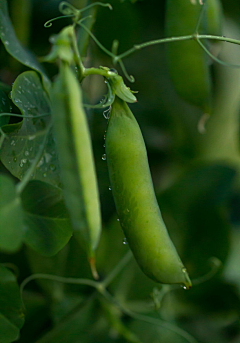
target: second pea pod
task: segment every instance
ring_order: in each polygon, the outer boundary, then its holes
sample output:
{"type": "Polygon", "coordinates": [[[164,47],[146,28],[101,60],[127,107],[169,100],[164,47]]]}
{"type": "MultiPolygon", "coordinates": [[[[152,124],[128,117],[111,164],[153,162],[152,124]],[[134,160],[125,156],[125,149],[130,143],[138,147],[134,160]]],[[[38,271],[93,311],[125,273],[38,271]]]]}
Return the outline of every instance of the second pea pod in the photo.
{"type": "MultiPolygon", "coordinates": [[[[199,108],[205,113],[211,114],[212,102],[212,90],[211,77],[209,65],[210,59],[197,42],[192,39],[178,42],[172,42],[167,45],[167,59],[169,68],[169,72],[176,92],[187,102],[199,108]]],[[[219,0],[207,0],[204,9],[200,1],[180,0],[167,0],[166,5],[165,30],[167,37],[175,37],[191,35],[197,32],[200,34],[221,34],[221,21],[222,17],[221,10],[221,5],[219,0]],[[199,18],[201,18],[198,29],[196,30],[199,18]]],[[[204,44],[208,44],[205,39],[204,44]]]]}
{"type": "Polygon", "coordinates": [[[169,236],[165,225],[155,196],[148,160],[146,148],[139,126],[134,116],[125,102],[116,96],[112,107],[106,135],[106,154],[111,186],[115,203],[121,226],[131,249],[140,267],[146,275],[155,281],[168,284],[180,284],[187,288],[191,288],[191,282],[173,243],[169,236]]]}
{"type": "Polygon", "coordinates": [[[73,227],[73,232],[76,238],[87,253],[94,277],[98,277],[95,267],[95,250],[99,240],[101,229],[101,223],[100,206],[96,175],[90,134],[86,117],[82,102],[82,94],[80,86],[68,62],[61,61],[60,66],[60,72],[54,82],[51,93],[52,113],[57,149],[61,172],[65,201],[73,227]]]}

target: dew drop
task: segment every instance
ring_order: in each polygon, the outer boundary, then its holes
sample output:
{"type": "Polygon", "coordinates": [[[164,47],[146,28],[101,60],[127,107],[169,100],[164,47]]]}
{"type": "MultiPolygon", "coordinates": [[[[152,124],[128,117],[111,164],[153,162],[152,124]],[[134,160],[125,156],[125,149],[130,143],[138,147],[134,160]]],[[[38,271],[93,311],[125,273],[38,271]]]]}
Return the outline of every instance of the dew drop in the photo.
{"type": "Polygon", "coordinates": [[[110,192],[112,190],[110,186],[109,187],[110,192]]]}
{"type": "Polygon", "coordinates": [[[29,151],[25,151],[25,156],[29,156],[29,151]]]}
{"type": "Polygon", "coordinates": [[[17,161],[17,157],[14,157],[13,160],[15,163],[17,161]]]}
{"type": "Polygon", "coordinates": [[[120,222],[120,219],[118,217],[117,221],[120,222]]]}
{"type": "Polygon", "coordinates": [[[129,244],[128,243],[126,236],[123,240],[123,244],[125,245],[129,244]]]}
{"type": "Polygon", "coordinates": [[[47,175],[46,173],[43,173],[43,174],[44,179],[47,175]]]}
{"type": "Polygon", "coordinates": [[[185,290],[187,290],[187,287],[185,285],[181,285],[181,289],[182,288],[185,290]]]}
{"type": "Polygon", "coordinates": [[[51,171],[55,171],[56,170],[56,166],[54,164],[50,164],[49,168],[50,168],[51,171]]]}
{"type": "Polygon", "coordinates": [[[106,154],[103,154],[102,156],[102,160],[106,160],[106,154]]]}

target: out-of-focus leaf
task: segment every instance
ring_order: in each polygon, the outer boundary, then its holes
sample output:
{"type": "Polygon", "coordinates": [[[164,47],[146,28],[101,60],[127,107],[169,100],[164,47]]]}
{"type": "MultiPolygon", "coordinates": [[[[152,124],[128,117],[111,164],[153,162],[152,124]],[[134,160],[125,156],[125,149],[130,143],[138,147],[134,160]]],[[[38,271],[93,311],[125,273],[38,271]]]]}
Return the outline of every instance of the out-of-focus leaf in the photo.
{"type": "MultiPolygon", "coordinates": [[[[21,180],[33,161],[41,145],[46,133],[46,128],[50,120],[50,108],[49,101],[46,92],[43,90],[41,82],[36,72],[32,71],[21,73],[14,83],[11,97],[13,102],[20,110],[23,115],[31,116],[32,118],[24,118],[21,123],[5,126],[3,131],[8,135],[9,139],[5,139],[1,149],[1,159],[6,168],[16,177],[21,180]],[[49,114],[48,116],[33,118],[42,114],[49,114]]],[[[47,139],[45,151],[34,172],[31,179],[41,180],[59,186],[60,182],[60,178],[58,160],[56,153],[54,135],[50,133],[47,139]]]]}
{"type": "MultiPolygon", "coordinates": [[[[8,98],[5,93],[1,90],[0,91],[0,114],[3,113],[10,113],[10,103],[8,98]]],[[[0,116],[0,127],[2,127],[4,125],[8,124],[10,117],[6,116],[0,116]]]]}
{"type": "Polygon", "coordinates": [[[6,268],[0,265],[0,343],[10,343],[16,340],[19,336],[19,331],[24,323],[23,305],[20,296],[19,288],[17,284],[15,276],[6,268]]]}
{"type": "Polygon", "coordinates": [[[184,261],[195,275],[200,275],[208,270],[208,259],[214,256],[220,259],[222,262],[226,260],[229,248],[229,244],[230,224],[227,213],[227,202],[230,196],[235,175],[235,171],[230,167],[212,164],[214,165],[200,165],[189,169],[177,180],[175,184],[159,197],[159,202],[167,223],[167,225],[174,241],[176,241],[180,254],[184,261]]]}
{"type": "Polygon", "coordinates": [[[97,311],[93,312],[94,304],[94,300],[90,300],[92,301],[88,301],[70,315],[64,320],[63,320],[49,332],[35,343],[54,343],[52,342],[61,343],[76,343],[81,341],[81,343],[89,342],[88,336],[96,318],[96,312],[97,311]]]}
{"type": "Polygon", "coordinates": [[[0,177],[0,249],[9,252],[14,252],[19,249],[22,243],[24,232],[23,210],[20,197],[16,193],[15,186],[12,180],[8,176],[1,174],[0,177]]]}
{"type": "Polygon", "coordinates": [[[236,284],[240,293],[240,274],[239,270],[240,252],[240,248],[239,250],[240,244],[240,232],[239,228],[235,228],[232,232],[231,239],[231,250],[228,258],[226,264],[224,271],[224,276],[228,281],[236,284]]]}
{"type": "Polygon", "coordinates": [[[3,43],[5,47],[9,54],[21,63],[30,68],[35,70],[41,74],[45,87],[48,91],[50,88],[50,82],[44,71],[41,66],[36,59],[30,52],[23,48],[23,47],[16,36],[8,13],[7,2],[6,0],[1,0],[0,5],[0,36],[3,43]]]}
{"type": "Polygon", "coordinates": [[[24,209],[24,217],[27,229],[24,239],[25,243],[38,252],[46,256],[50,256],[54,255],[66,245],[72,235],[72,230],[69,218],[65,207],[61,189],[40,181],[30,181],[29,183],[22,193],[22,201],[24,209]]]}
{"type": "MultiPolygon", "coordinates": [[[[43,256],[30,248],[26,248],[26,254],[28,261],[29,266],[33,274],[37,273],[50,274],[60,276],[64,276],[66,261],[68,250],[68,245],[60,251],[55,255],[50,257],[43,256]]],[[[44,293],[49,298],[59,302],[64,296],[64,292],[65,284],[55,281],[49,280],[37,279],[36,282],[40,287],[44,293]]]]}
{"type": "Polygon", "coordinates": [[[40,294],[35,292],[24,291],[23,296],[25,311],[26,316],[24,325],[21,331],[20,337],[17,343],[31,343],[35,341],[36,337],[40,337],[46,326],[49,325],[50,319],[49,312],[49,302],[47,298],[40,294]]]}

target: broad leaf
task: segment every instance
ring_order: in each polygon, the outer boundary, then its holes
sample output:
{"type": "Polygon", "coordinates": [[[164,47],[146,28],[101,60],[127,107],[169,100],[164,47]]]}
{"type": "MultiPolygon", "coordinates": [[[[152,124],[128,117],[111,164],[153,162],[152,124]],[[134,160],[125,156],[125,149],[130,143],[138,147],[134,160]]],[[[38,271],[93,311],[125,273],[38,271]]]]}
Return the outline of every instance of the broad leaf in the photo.
{"type": "Polygon", "coordinates": [[[24,233],[24,229],[23,212],[20,197],[16,193],[15,186],[12,180],[7,176],[1,173],[0,178],[0,249],[5,250],[3,251],[13,252],[20,248],[22,241],[24,233]]]}
{"type": "Polygon", "coordinates": [[[54,255],[66,245],[72,235],[72,230],[70,222],[64,203],[61,189],[58,188],[46,183],[38,181],[30,181],[22,194],[22,199],[24,210],[24,217],[27,228],[24,240],[31,248],[43,255],[48,256],[54,255]]]}
{"type": "Polygon", "coordinates": [[[17,284],[15,276],[6,268],[0,265],[0,343],[10,343],[16,340],[19,336],[19,331],[24,323],[23,305],[20,296],[19,288],[17,284]]]}
{"type": "Polygon", "coordinates": [[[16,36],[15,32],[8,14],[7,1],[5,0],[1,0],[0,5],[0,37],[5,47],[9,54],[21,63],[26,66],[30,68],[35,70],[40,73],[43,79],[44,85],[47,90],[50,89],[50,82],[43,69],[34,56],[30,52],[23,48],[23,47],[16,36]]]}
{"type": "MultiPolygon", "coordinates": [[[[12,93],[12,100],[19,109],[23,115],[34,117],[32,118],[24,118],[21,123],[5,126],[4,131],[8,134],[9,138],[4,141],[0,154],[2,162],[9,171],[16,177],[21,179],[29,168],[37,153],[46,133],[46,128],[50,120],[50,106],[47,95],[43,89],[41,82],[36,72],[32,71],[21,73],[14,83],[12,93]],[[46,116],[33,118],[43,114],[49,114],[46,116]]],[[[34,172],[32,175],[32,179],[42,180],[58,186],[60,185],[60,181],[58,161],[55,149],[54,135],[49,134],[46,145],[45,151],[34,172]]]]}

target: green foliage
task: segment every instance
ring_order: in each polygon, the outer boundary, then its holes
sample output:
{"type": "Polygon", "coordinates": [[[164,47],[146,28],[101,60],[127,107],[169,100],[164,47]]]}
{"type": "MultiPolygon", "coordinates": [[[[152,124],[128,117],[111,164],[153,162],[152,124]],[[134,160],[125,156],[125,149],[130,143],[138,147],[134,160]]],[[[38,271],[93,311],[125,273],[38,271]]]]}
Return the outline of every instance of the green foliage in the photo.
{"type": "Polygon", "coordinates": [[[0,340],[1,343],[9,343],[15,341],[19,336],[19,331],[24,324],[24,320],[23,305],[20,297],[19,288],[17,284],[15,276],[8,269],[1,265],[0,268],[0,330],[1,333],[0,340]]]}
{"type": "Polygon", "coordinates": [[[0,248],[5,251],[12,252],[16,251],[20,247],[23,238],[24,232],[23,211],[20,197],[16,192],[14,182],[8,176],[0,174],[0,192],[1,196],[0,205],[0,224],[1,228],[0,235],[0,248]]]}
{"type": "MultiPolygon", "coordinates": [[[[50,107],[48,98],[46,92],[43,90],[41,82],[36,72],[32,71],[28,71],[19,75],[13,85],[11,96],[12,101],[20,110],[23,115],[29,117],[16,124],[11,124],[4,127],[4,131],[8,134],[8,139],[3,142],[1,150],[1,161],[10,172],[16,177],[21,180],[25,174],[34,159],[46,133],[46,129],[49,122],[50,114],[50,107]]],[[[57,186],[61,184],[59,173],[58,159],[56,153],[54,138],[52,134],[49,134],[44,153],[36,168],[32,173],[31,178],[47,182],[57,186]]]]}
{"type": "MultiPolygon", "coordinates": [[[[223,10],[218,0],[207,0],[204,7],[197,1],[184,0],[195,16],[184,15],[184,25],[192,25],[170,35],[189,35],[175,38],[165,36],[164,27],[179,26],[179,21],[171,15],[166,19],[167,1],[129,1],[111,0],[112,10],[110,5],[85,0],[64,2],[58,7],[63,19],[51,21],[59,14],[56,4],[61,2],[28,1],[25,21],[17,8],[25,9],[26,0],[13,1],[1,0],[0,5],[0,35],[2,44],[0,51],[0,259],[0,343],[57,343],[61,342],[78,343],[166,343],[237,343],[240,338],[239,208],[240,204],[239,187],[239,114],[240,106],[239,95],[240,73],[233,65],[238,67],[240,38],[239,11],[234,1],[222,0],[223,10]],[[177,285],[161,285],[146,277],[138,266],[123,232],[115,210],[108,172],[105,151],[107,122],[116,95],[129,103],[142,131],[146,146],[153,183],[162,215],[170,236],[192,280],[193,288],[186,292],[177,285]],[[83,184],[89,191],[90,183],[82,181],[85,157],[91,153],[94,158],[102,215],[102,233],[96,252],[96,266],[100,280],[93,280],[85,246],[81,246],[73,230],[73,211],[83,224],[87,201],[79,193],[83,184]],[[195,63],[190,74],[188,61],[196,51],[200,54],[212,84],[211,118],[202,112],[209,108],[209,102],[201,103],[198,80],[203,76],[195,63]],[[79,105],[85,107],[83,114],[90,131],[92,144],[81,146],[81,152],[75,160],[72,147],[76,148],[83,137],[80,128],[70,122],[71,115],[79,105]],[[59,76],[59,67],[64,64],[71,74],[71,93],[63,87],[56,98],[51,95],[59,76]],[[74,164],[80,181],[78,187],[68,167],[63,174],[62,159],[74,164]],[[177,95],[168,68],[169,64],[174,66],[181,90],[177,95]],[[66,184],[70,184],[79,201],[69,206],[66,193],[66,184]],[[65,138],[58,136],[58,127],[61,111],[66,115],[63,124],[65,138]],[[82,98],[73,96],[81,83],[82,98]],[[191,93],[191,98],[180,93],[185,89],[191,93]],[[174,52],[171,56],[166,53],[166,45],[174,52]],[[128,71],[136,77],[136,83],[129,88],[129,84],[135,80],[128,71]],[[195,85],[189,88],[190,75],[195,85]],[[185,63],[184,71],[179,64],[180,60],[185,63]],[[198,21],[200,11],[204,22],[198,21]],[[207,33],[221,36],[211,38],[207,33]],[[224,14],[231,18],[222,21],[224,14]],[[23,47],[17,37],[28,46],[23,47]],[[47,56],[36,57],[36,53],[47,56]]],[[[131,135],[126,142],[127,127],[119,131],[115,128],[119,137],[115,147],[127,142],[126,159],[135,141],[131,135]]],[[[120,165],[116,170],[129,176],[130,171],[120,165]]],[[[143,170],[138,164],[135,169],[136,181],[143,170]]],[[[143,229],[141,237],[149,243],[148,234],[143,229]]],[[[181,17],[179,10],[173,16],[181,17]]],[[[135,195],[141,187],[136,185],[135,195]]],[[[90,174],[88,165],[85,176],[90,174]]],[[[89,234],[89,227],[83,229],[89,234]]]]}

